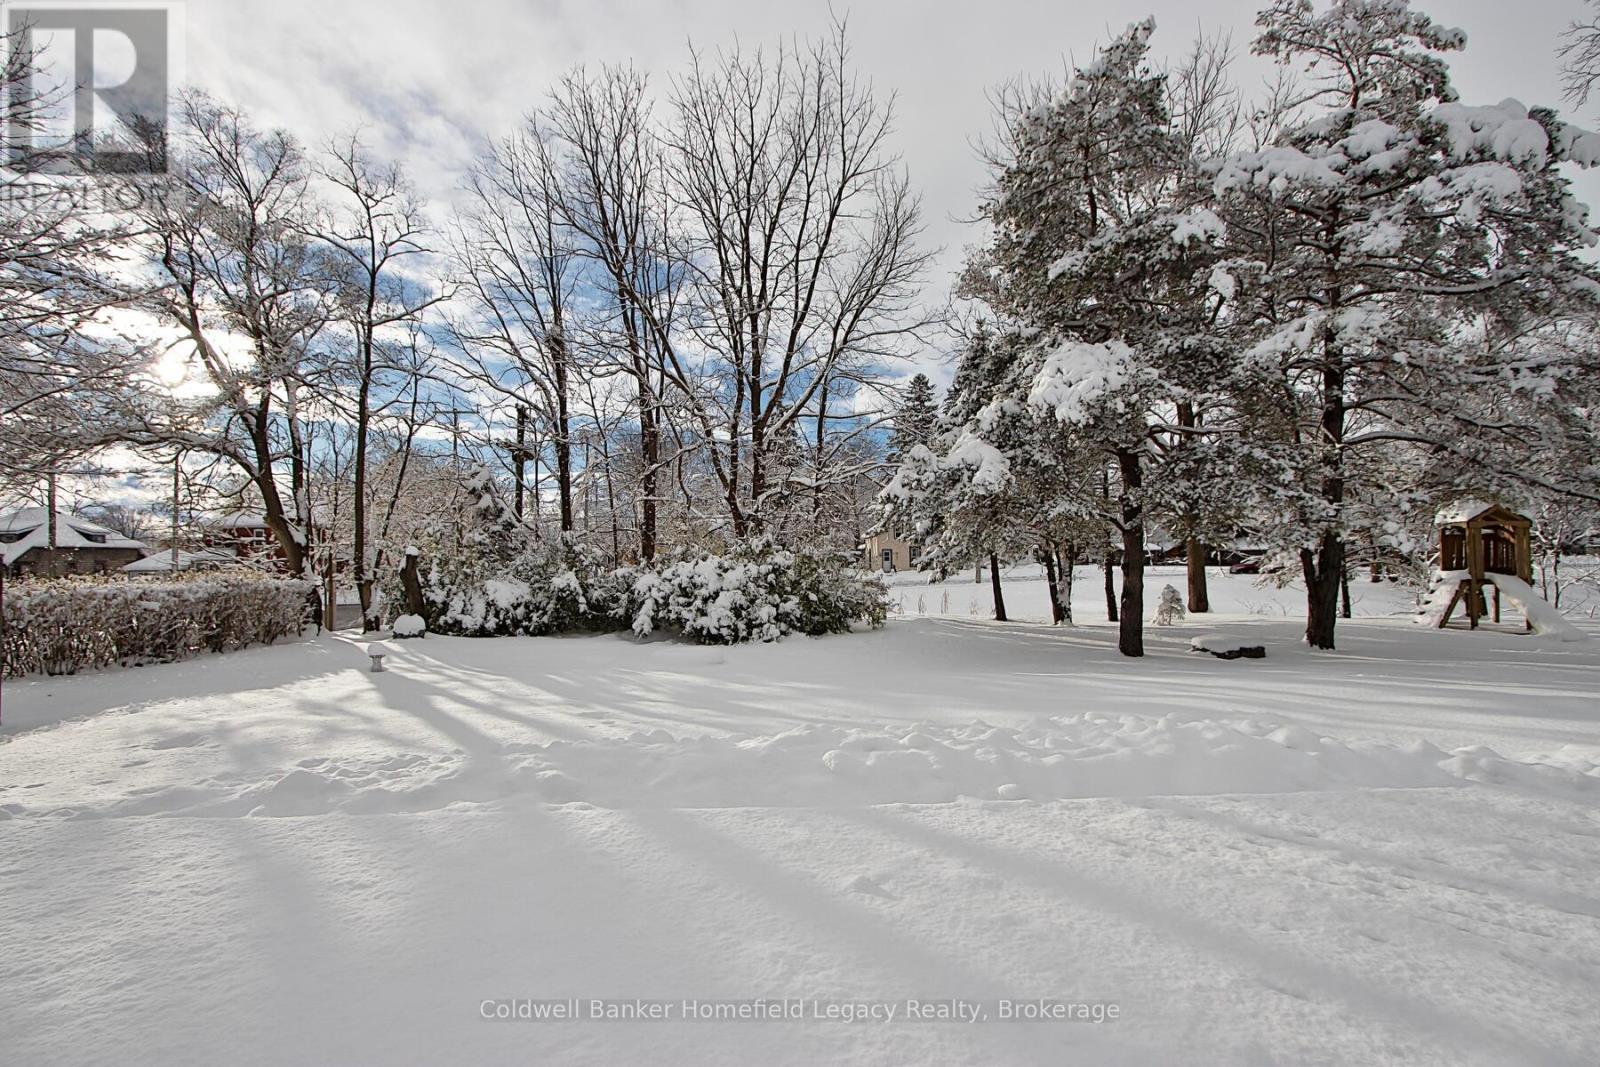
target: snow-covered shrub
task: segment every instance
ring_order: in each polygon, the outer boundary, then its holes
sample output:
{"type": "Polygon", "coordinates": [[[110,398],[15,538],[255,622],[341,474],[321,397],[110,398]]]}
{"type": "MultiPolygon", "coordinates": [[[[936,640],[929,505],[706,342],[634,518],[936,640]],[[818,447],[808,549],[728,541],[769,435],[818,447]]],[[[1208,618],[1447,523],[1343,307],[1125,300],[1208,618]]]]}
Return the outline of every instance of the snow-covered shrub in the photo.
{"type": "Polygon", "coordinates": [[[203,651],[228,651],[302,632],[315,584],[308,581],[272,578],[242,572],[203,575],[158,581],[81,577],[26,581],[7,587],[4,605],[5,635],[0,643],[0,664],[7,676],[36,673],[71,674],[84,669],[177,661],[203,651]]]}
{"type": "Polygon", "coordinates": [[[1182,596],[1174,586],[1167,584],[1161,591],[1153,622],[1159,626],[1169,626],[1182,622],[1185,617],[1185,609],[1182,596]]]}
{"type": "Polygon", "coordinates": [[[466,636],[541,635],[566,632],[620,629],[625,623],[618,611],[624,592],[621,577],[606,568],[596,551],[564,539],[557,541],[533,541],[510,553],[470,546],[424,563],[422,585],[425,625],[430,632],[466,636]]]}
{"type": "Polygon", "coordinates": [[[627,612],[634,632],[642,637],[663,629],[701,643],[728,644],[754,640],[775,641],[791,633],[817,635],[848,632],[855,621],[881,627],[890,608],[882,580],[848,566],[848,561],[840,556],[780,549],[764,540],[744,545],[727,555],[704,553],[668,561],[655,568],[634,570],[627,612]]]}

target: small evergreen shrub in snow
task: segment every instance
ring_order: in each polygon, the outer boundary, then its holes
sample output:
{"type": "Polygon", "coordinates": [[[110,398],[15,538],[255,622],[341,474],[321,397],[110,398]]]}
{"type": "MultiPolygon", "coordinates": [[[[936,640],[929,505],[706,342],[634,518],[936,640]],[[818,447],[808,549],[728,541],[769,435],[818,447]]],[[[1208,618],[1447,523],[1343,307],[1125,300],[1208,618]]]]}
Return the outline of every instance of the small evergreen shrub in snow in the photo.
{"type": "Polygon", "coordinates": [[[793,632],[814,636],[848,632],[855,621],[882,627],[889,607],[886,591],[878,577],[850,568],[841,557],[776,549],[770,542],[760,541],[743,546],[726,557],[705,553],[668,562],[656,569],[635,571],[628,608],[633,631],[642,637],[664,629],[701,643],[718,644],[777,640],[793,632]]]}
{"type": "Polygon", "coordinates": [[[204,651],[221,652],[274,641],[283,636],[300,633],[307,618],[312,582],[239,573],[206,575],[153,582],[143,580],[67,578],[28,581],[7,587],[4,606],[5,631],[0,656],[6,676],[40,673],[56,675],[109,666],[131,666],[180,660],[204,651]]]}
{"type": "Polygon", "coordinates": [[[1154,623],[1159,626],[1168,626],[1183,622],[1186,614],[1182,596],[1176,588],[1169,584],[1162,589],[1155,614],[1154,623]]]}

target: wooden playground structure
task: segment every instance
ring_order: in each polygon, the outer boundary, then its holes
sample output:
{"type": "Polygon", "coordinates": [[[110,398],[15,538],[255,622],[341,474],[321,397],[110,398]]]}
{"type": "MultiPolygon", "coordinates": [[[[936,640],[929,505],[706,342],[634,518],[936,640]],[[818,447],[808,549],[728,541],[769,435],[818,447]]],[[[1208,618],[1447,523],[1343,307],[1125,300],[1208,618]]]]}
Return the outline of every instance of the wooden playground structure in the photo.
{"type": "MultiPolygon", "coordinates": [[[[1458,604],[1464,605],[1471,629],[1477,629],[1482,618],[1488,614],[1496,624],[1501,620],[1501,589],[1492,576],[1499,575],[1532,584],[1531,536],[1532,520],[1498,504],[1469,502],[1441,511],[1436,519],[1440,544],[1439,567],[1442,582],[1455,582],[1454,593],[1438,619],[1437,628],[1445,629],[1458,604]],[[1492,590],[1491,598],[1485,598],[1485,586],[1492,590]]],[[[1527,629],[1533,629],[1532,620],[1527,620],[1527,629]]]]}

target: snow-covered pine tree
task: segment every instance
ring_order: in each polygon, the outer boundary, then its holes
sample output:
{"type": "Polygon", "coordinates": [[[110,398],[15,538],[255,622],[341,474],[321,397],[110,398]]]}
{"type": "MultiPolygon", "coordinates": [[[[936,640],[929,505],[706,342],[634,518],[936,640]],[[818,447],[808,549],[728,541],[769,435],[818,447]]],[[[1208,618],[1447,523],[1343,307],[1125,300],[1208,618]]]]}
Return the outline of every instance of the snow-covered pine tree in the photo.
{"type": "Polygon", "coordinates": [[[1591,304],[1595,281],[1575,253],[1594,240],[1583,209],[1571,196],[1558,164],[1600,162],[1600,138],[1559,122],[1554,112],[1509,101],[1480,108],[1458,103],[1441,53],[1463,48],[1465,38],[1396,0],[1338,0],[1319,12],[1306,0],[1279,0],[1259,15],[1255,50],[1296,70],[1308,90],[1262,148],[1232,153],[1215,164],[1214,187],[1237,269],[1228,276],[1264,332],[1246,357],[1258,370],[1268,406],[1251,413],[1256,457],[1280,472],[1261,481],[1276,512],[1269,528],[1280,548],[1296,552],[1307,588],[1307,642],[1331,650],[1349,541],[1361,538],[1350,503],[1362,494],[1363,452],[1407,446],[1448,451],[1489,424],[1469,382],[1499,373],[1516,378],[1514,347],[1499,342],[1573,303],[1591,304]]]}
{"type": "Polygon", "coordinates": [[[1200,431],[1179,425],[1180,406],[1190,397],[1175,370],[1191,371],[1222,299],[1211,279],[1222,224],[1204,204],[1205,190],[1192,181],[1187,141],[1172,125],[1163,76],[1147,62],[1152,22],[1145,20],[1112,41],[1060,91],[1012,107],[1005,146],[994,157],[996,188],[984,211],[996,234],[988,249],[968,263],[963,291],[989,304],[1009,327],[1016,355],[989,384],[984,405],[968,421],[958,447],[997,446],[1015,478],[1023,469],[1050,467],[1065,452],[1098,456],[1114,472],[1112,523],[1120,533],[1123,577],[1119,618],[1119,649],[1127,656],[1143,655],[1146,477],[1181,435],[1200,431]]]}
{"type": "Polygon", "coordinates": [[[901,392],[898,406],[895,412],[890,457],[891,461],[896,461],[916,445],[927,445],[935,432],[939,413],[939,407],[933,384],[927,375],[919,372],[912,377],[901,392]]]}
{"type": "Polygon", "coordinates": [[[1169,584],[1162,587],[1153,621],[1157,626],[1170,626],[1184,621],[1185,613],[1183,598],[1176,588],[1169,584]]]}
{"type": "MultiPolygon", "coordinates": [[[[992,444],[969,433],[966,425],[979,409],[1010,353],[982,324],[964,345],[953,381],[928,443],[913,445],[902,458],[895,475],[880,497],[885,523],[912,537],[921,547],[919,566],[945,576],[993,559],[1002,565],[1026,557],[1039,540],[1024,519],[1038,499],[1014,479],[1004,454],[992,444]]],[[[991,574],[998,614],[1003,611],[997,574],[991,574]]]]}

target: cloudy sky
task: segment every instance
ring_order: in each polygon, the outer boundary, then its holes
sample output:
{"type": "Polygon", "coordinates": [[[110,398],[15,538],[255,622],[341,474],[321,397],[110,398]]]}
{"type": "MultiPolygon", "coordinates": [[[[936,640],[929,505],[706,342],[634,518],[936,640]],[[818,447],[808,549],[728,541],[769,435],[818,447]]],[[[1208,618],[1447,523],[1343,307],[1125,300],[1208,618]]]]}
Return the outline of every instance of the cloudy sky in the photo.
{"type": "MultiPolygon", "coordinates": [[[[898,148],[925,202],[929,244],[946,248],[934,286],[942,292],[962,246],[973,239],[969,218],[982,175],[970,145],[989,129],[988,89],[1020,74],[1049,74],[1137,18],[1156,16],[1156,54],[1181,54],[1201,26],[1230,31],[1241,56],[1238,73],[1248,92],[1268,69],[1248,53],[1256,7],[1250,0],[1112,0],[1110,4],[1041,3],[1036,0],[833,0],[754,0],[460,0],[451,4],[417,0],[187,0],[187,78],[314,143],[361,126],[378,150],[400,157],[435,204],[448,200],[458,172],[483,136],[506,132],[562,72],[576,65],[631,61],[660,82],[682,66],[690,41],[704,49],[739,42],[752,45],[825,32],[834,13],[847,18],[859,69],[898,95],[898,148]]],[[[1559,102],[1556,50],[1561,30],[1584,9],[1581,0],[1437,0],[1416,5],[1440,22],[1466,30],[1469,47],[1451,60],[1458,86],[1467,102],[1495,102],[1512,95],[1530,104],[1559,102]]],[[[1600,201],[1600,180],[1583,181],[1591,202],[1600,201]]]]}
{"type": "MultiPolygon", "coordinates": [[[[185,63],[188,80],[251,112],[264,125],[283,125],[312,146],[359,128],[376,151],[401,159],[436,208],[447,209],[458,175],[484,138],[505,133],[563,72],[577,65],[631,61],[661,84],[684,64],[690,42],[706,50],[738,42],[751,46],[825,33],[835,15],[846,17],[859,69],[898,98],[897,148],[924,199],[928,245],[945,249],[929,282],[929,303],[940,303],[964,246],[978,237],[968,223],[982,175],[971,144],[991,127],[987,91],[1013,77],[1054,73],[1136,19],[1155,15],[1157,56],[1182,54],[1201,28],[1230,32],[1240,56],[1236,74],[1251,94],[1271,68],[1248,54],[1256,5],[1250,0],[1114,0],[1108,5],[1009,0],[788,0],[778,5],[749,0],[462,0],[455,4],[404,0],[187,0],[185,63]]],[[[1469,47],[1451,59],[1458,87],[1467,102],[1495,102],[1512,95],[1530,104],[1560,102],[1556,48],[1563,28],[1583,11],[1582,0],[1436,0],[1418,4],[1439,22],[1466,30],[1469,47]]],[[[1578,183],[1588,202],[1600,205],[1600,174],[1578,183]]],[[[1600,105],[1574,119],[1600,126],[1600,105]]],[[[927,370],[946,378],[931,351],[927,370]]]]}

